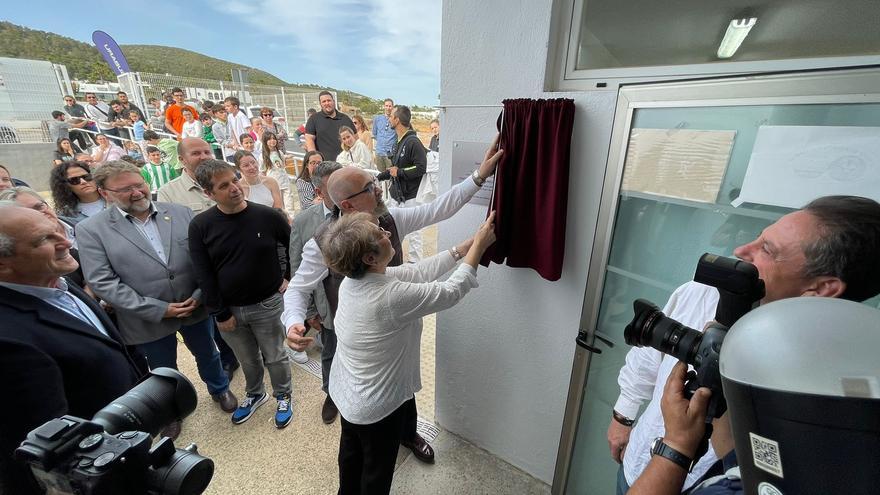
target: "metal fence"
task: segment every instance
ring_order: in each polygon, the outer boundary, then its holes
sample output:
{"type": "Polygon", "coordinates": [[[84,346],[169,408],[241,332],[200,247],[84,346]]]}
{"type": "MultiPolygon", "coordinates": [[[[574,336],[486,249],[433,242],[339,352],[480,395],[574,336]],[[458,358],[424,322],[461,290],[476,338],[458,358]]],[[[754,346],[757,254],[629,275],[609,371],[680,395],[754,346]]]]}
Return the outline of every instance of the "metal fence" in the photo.
{"type": "MultiPolygon", "coordinates": [[[[285,87],[196,78],[166,74],[135,72],[119,76],[120,85],[138,105],[145,109],[150,98],[162,99],[163,95],[175,87],[183,89],[187,101],[191,103],[200,103],[207,100],[217,103],[230,96],[235,96],[240,100],[242,108],[267,106],[273,109],[275,113],[291,132],[304,122],[309,108],[319,109],[318,95],[319,91],[296,91],[285,87]]],[[[248,112],[250,117],[258,116],[258,108],[251,108],[248,112]]]]}

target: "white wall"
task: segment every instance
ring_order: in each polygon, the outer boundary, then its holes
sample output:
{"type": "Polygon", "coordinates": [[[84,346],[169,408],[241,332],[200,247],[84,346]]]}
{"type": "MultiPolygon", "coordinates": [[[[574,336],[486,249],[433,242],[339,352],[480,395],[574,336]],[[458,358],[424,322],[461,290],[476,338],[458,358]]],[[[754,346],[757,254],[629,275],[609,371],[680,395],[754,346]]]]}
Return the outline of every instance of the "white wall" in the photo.
{"type": "MultiPolygon", "coordinates": [[[[479,271],[480,287],[456,307],[437,316],[436,419],[444,427],[548,483],[552,481],[588,269],[616,101],[616,91],[549,93],[543,91],[550,29],[551,3],[517,0],[444,0],[442,37],[441,106],[449,106],[442,114],[441,150],[451,150],[455,141],[491,141],[499,108],[456,108],[455,105],[493,105],[506,98],[574,98],[576,103],[563,276],[558,282],[548,282],[531,270],[495,265],[479,271]]],[[[485,216],[485,209],[468,205],[458,215],[440,225],[440,247],[446,247],[471,235],[485,216]]],[[[451,151],[441,154],[441,183],[447,188],[451,181],[451,151]]]]}

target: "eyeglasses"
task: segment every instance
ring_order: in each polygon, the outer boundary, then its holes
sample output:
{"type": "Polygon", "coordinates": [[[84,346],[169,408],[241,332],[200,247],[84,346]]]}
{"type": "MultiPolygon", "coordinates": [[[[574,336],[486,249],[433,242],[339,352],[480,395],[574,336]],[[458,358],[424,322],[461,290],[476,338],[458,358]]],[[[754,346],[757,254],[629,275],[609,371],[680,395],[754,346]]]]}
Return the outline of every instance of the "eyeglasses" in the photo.
{"type": "Polygon", "coordinates": [[[272,117],[275,115],[271,113],[264,113],[262,114],[261,115],[261,116],[266,117],[272,117]]]}
{"type": "Polygon", "coordinates": [[[75,100],[69,99],[65,99],[64,101],[69,103],[74,101],[75,100]]]}
{"type": "Polygon", "coordinates": [[[79,185],[82,181],[91,182],[93,181],[93,176],[90,174],[85,174],[85,175],[67,178],[67,182],[71,185],[79,185]]]}
{"type": "Polygon", "coordinates": [[[30,207],[30,209],[40,212],[44,211],[48,208],[48,204],[44,201],[40,201],[40,202],[30,207]]]}
{"type": "Polygon", "coordinates": [[[369,192],[374,193],[377,186],[376,181],[372,181],[366,185],[364,189],[343,199],[344,200],[349,200],[359,195],[369,192]]]}
{"type": "Polygon", "coordinates": [[[119,194],[131,194],[135,191],[142,191],[146,186],[146,182],[140,182],[142,183],[132,185],[119,189],[111,189],[105,187],[101,189],[119,194]]]}

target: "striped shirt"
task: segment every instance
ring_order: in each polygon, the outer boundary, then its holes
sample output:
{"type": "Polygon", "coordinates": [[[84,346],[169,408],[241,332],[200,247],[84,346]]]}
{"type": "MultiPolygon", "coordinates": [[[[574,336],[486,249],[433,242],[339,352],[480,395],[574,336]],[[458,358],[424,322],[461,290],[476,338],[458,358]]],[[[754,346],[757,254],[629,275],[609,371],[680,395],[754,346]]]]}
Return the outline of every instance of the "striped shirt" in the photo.
{"type": "Polygon", "coordinates": [[[160,187],[169,182],[180,175],[178,171],[163,163],[161,164],[155,164],[148,162],[141,169],[141,173],[144,179],[150,186],[151,192],[157,192],[160,187]]]}

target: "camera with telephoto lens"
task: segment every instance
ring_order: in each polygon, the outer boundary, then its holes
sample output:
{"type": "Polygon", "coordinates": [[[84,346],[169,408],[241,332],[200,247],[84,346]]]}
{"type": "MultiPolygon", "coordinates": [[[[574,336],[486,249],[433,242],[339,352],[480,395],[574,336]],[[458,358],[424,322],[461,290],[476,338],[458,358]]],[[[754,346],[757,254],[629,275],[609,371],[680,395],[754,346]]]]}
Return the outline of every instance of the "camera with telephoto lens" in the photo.
{"type": "Polygon", "coordinates": [[[643,299],[634,300],[634,318],[626,327],[624,333],[626,344],[641,347],[649,346],[693,366],[696,376],[691,373],[685,387],[685,394],[689,399],[699,387],[708,387],[712,392],[706,419],[720,417],[726,410],[719,367],[719,359],[723,341],[730,326],[756,306],[765,294],[764,282],[759,277],[757,267],[745,261],[706,253],[700,257],[694,277],[694,281],[717,288],[720,294],[714,321],[702,332],[688,327],[666,316],[655,304],[643,299]]]}
{"type": "Polygon", "coordinates": [[[152,439],[164,425],[187,416],[195,409],[197,402],[195,388],[185,376],[170,368],[156,368],[143,381],[96,413],[91,420],[68,416],[54,419],[31,431],[14,455],[17,460],[27,462],[39,483],[50,493],[86,495],[124,494],[177,495],[194,495],[202,493],[207,487],[214,473],[214,462],[199,454],[194,443],[185,449],[177,449],[170,438],[165,437],[152,446],[152,439]]]}

